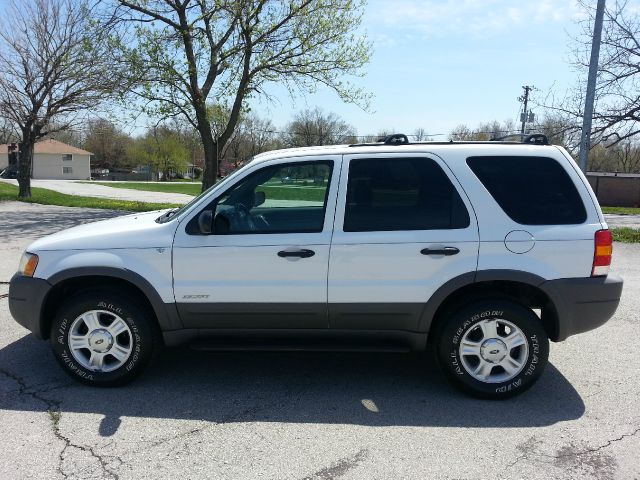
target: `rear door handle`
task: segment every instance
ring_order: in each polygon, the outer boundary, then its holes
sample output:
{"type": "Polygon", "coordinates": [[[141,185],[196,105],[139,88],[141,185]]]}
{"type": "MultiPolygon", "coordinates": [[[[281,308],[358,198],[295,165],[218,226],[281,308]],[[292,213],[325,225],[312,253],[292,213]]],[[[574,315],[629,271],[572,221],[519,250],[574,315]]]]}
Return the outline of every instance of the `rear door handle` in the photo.
{"type": "Polygon", "coordinates": [[[299,250],[284,250],[278,252],[278,256],[282,258],[292,257],[307,258],[314,256],[315,254],[314,250],[305,249],[301,249],[299,250]]]}
{"type": "Polygon", "coordinates": [[[424,255],[442,255],[449,256],[458,254],[461,251],[455,247],[444,247],[435,249],[426,248],[422,249],[420,253],[424,255]]]}

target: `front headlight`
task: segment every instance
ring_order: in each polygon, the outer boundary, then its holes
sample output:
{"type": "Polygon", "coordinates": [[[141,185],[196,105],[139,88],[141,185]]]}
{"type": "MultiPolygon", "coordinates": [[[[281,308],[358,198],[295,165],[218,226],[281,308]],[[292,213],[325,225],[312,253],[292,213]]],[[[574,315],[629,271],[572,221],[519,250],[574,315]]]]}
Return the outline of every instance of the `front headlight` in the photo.
{"type": "Polygon", "coordinates": [[[33,276],[37,266],[39,258],[38,255],[27,252],[24,252],[20,261],[18,273],[24,276],[32,277],[33,276]]]}

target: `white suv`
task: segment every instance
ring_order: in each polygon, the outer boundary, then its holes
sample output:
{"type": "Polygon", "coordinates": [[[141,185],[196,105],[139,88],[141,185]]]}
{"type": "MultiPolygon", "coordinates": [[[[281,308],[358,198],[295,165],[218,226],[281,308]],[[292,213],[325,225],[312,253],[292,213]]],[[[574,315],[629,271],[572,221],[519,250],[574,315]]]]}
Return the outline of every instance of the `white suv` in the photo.
{"type": "Polygon", "coordinates": [[[160,346],[204,342],[211,348],[275,348],[433,350],[446,376],[464,391],[485,398],[504,398],[526,390],[540,377],[548,358],[548,340],[559,341],[602,325],[617,310],[623,281],[609,272],[613,241],[590,185],[565,150],[548,144],[543,136],[527,137],[523,143],[491,142],[409,143],[403,135],[393,135],[382,143],[283,150],[259,155],[251,162],[180,209],[132,215],[72,228],[30,244],[10,285],[10,309],[14,318],[40,338],[51,340],[55,357],[71,376],[90,385],[109,386],[125,383],[140,373],[160,346]]]}

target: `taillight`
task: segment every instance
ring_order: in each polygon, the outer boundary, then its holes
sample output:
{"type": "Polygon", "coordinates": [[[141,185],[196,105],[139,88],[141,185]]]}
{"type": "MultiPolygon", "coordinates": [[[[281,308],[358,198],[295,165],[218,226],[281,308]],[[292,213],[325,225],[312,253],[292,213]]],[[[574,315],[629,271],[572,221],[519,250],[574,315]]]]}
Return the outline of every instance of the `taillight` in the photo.
{"type": "Polygon", "coordinates": [[[591,276],[606,276],[609,272],[612,255],[612,245],[613,241],[611,232],[608,230],[600,230],[595,233],[595,238],[594,257],[591,276]]]}

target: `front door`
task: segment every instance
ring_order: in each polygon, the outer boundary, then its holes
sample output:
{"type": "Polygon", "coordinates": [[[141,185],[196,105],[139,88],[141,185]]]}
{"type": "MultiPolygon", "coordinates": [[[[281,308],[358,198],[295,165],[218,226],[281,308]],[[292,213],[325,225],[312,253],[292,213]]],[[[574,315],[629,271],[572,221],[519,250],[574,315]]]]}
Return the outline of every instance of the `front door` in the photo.
{"type": "Polygon", "coordinates": [[[227,328],[277,329],[327,328],[327,275],[329,251],[337,191],[337,178],[340,168],[340,156],[324,156],[291,160],[281,160],[264,165],[257,164],[231,186],[181,224],[176,235],[173,252],[174,293],[180,315],[186,328],[220,329],[227,328]],[[198,217],[203,210],[211,213],[202,217],[211,221],[204,229],[198,224],[198,217]],[[211,226],[211,234],[202,233],[211,226]]]}
{"type": "Polygon", "coordinates": [[[476,270],[478,251],[478,232],[475,215],[465,194],[446,164],[438,157],[426,154],[389,154],[372,156],[360,155],[345,156],[342,167],[341,182],[330,260],[328,291],[330,326],[337,329],[393,330],[420,331],[420,317],[427,301],[438,288],[452,278],[476,270]]]}

